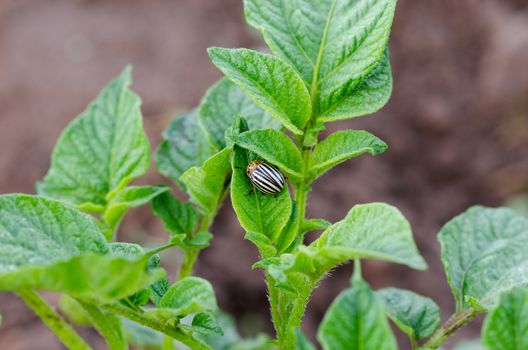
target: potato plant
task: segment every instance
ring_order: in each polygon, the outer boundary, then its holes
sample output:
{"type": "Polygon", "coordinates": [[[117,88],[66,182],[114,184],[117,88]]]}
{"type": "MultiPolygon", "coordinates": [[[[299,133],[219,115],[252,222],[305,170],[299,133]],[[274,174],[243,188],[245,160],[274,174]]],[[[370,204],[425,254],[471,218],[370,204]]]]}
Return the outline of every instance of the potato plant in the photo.
{"type": "Polygon", "coordinates": [[[170,187],[159,185],[130,185],[149,169],[151,149],[143,127],[139,96],[130,90],[131,68],[126,68],[63,132],[55,147],[47,175],[37,185],[38,195],[10,194],[0,195],[0,290],[15,292],[70,349],[91,349],[71,325],[94,326],[112,350],[128,349],[131,344],[139,348],[176,349],[183,344],[190,349],[316,349],[300,330],[311,292],[335,266],[354,260],[352,285],[338,296],[326,312],[316,337],[325,350],[397,349],[389,319],[408,336],[412,349],[438,349],[450,335],[481,313],[489,312],[482,331],[482,345],[487,349],[528,349],[528,292],[524,288],[528,280],[528,220],[505,208],[472,207],[446,224],[438,234],[442,262],[457,305],[451,317],[441,325],[439,308],[431,299],[408,290],[390,288],[374,291],[362,277],[360,260],[377,259],[424,271],[428,266],[416,248],[409,223],[397,208],[383,203],[355,204],[341,221],[334,223],[306,216],[306,205],[312,182],[338,164],[363,154],[378,155],[387,149],[386,143],[365,130],[341,130],[321,139],[319,135],[327,123],[374,113],[388,101],[393,85],[387,45],[397,0],[244,0],[246,21],[261,32],[272,53],[243,49],[209,48],[210,59],[226,76],[211,87],[197,108],[173,119],[155,153],[156,169],[189,196],[187,202],[175,198],[170,187]],[[201,250],[209,246],[214,219],[227,194],[247,239],[256,245],[262,258],[253,265],[265,275],[275,337],[240,338],[230,317],[220,312],[211,283],[191,273],[201,250]],[[133,243],[115,242],[119,224],[130,208],[149,205],[168,235],[166,244],[158,247],[143,247],[133,243]],[[173,284],[161,266],[159,252],[176,246],[185,257],[173,284]],[[60,292],[60,315],[37,291],[60,292]],[[322,231],[317,239],[306,246],[303,237],[309,231],[322,231]],[[264,164],[275,181],[252,173],[264,164]]]}

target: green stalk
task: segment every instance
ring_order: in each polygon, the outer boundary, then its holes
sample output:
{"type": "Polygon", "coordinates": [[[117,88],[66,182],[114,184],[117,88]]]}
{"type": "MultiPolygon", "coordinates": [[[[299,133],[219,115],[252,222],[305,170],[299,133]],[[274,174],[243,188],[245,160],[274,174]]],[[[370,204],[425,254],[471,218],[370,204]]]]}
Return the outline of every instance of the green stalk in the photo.
{"type": "Polygon", "coordinates": [[[479,311],[472,308],[467,309],[463,309],[454,314],[451,318],[447,321],[433,334],[423,346],[425,348],[436,349],[445,342],[445,340],[470,321],[478,315],[479,311]]]}
{"type": "Polygon", "coordinates": [[[125,307],[117,303],[104,305],[101,307],[111,313],[118,314],[144,326],[151,328],[171,337],[194,350],[212,350],[209,346],[203,342],[191,336],[191,334],[185,333],[158,320],[150,317],[144,313],[140,313],[125,307]]]}
{"type": "Polygon", "coordinates": [[[79,350],[91,350],[91,348],[80,336],[62,317],[58,315],[54,308],[47,303],[39,294],[32,290],[23,290],[16,292],[19,296],[42,320],[55,334],[68,349],[79,350]]]}
{"type": "Polygon", "coordinates": [[[128,350],[128,345],[122,330],[120,318],[116,315],[107,313],[103,311],[96,305],[85,301],[81,299],[76,299],[82,306],[88,314],[91,322],[98,332],[105,340],[107,343],[109,350],[128,350]]]}
{"type": "Polygon", "coordinates": [[[184,250],[184,260],[181,268],[178,275],[177,280],[180,280],[191,275],[192,275],[194,265],[197,259],[199,253],[201,249],[196,249],[190,248],[184,250]]]}

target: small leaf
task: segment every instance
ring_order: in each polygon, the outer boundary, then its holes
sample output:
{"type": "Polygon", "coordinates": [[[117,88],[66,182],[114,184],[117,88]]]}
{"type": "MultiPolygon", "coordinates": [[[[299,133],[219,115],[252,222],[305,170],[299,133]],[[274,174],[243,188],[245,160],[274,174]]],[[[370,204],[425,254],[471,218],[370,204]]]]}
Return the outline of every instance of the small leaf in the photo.
{"type": "Polygon", "coordinates": [[[199,213],[194,208],[190,203],[185,203],[177,200],[170,192],[166,192],[154,198],[152,202],[152,210],[155,216],[162,220],[165,231],[171,234],[184,234],[182,233],[190,234],[192,233],[200,217],[199,213]]]}
{"type": "Polygon", "coordinates": [[[210,283],[202,278],[194,277],[185,277],[170,287],[162,298],[160,303],[161,309],[151,311],[171,316],[182,316],[190,314],[194,314],[206,311],[214,311],[218,309],[214,292],[210,283]]]}
{"type": "Polygon", "coordinates": [[[180,179],[181,175],[194,166],[201,166],[212,154],[212,148],[208,141],[205,131],[199,126],[197,113],[194,111],[177,116],[163,133],[163,140],[156,151],[155,156],[156,167],[161,174],[174,181],[181,189],[186,190],[180,179]]]}
{"type": "Polygon", "coordinates": [[[115,231],[121,220],[128,210],[128,209],[145,205],[161,194],[170,190],[170,188],[165,186],[130,186],[122,189],[110,200],[103,215],[103,219],[112,231],[115,231]]]}
{"type": "Polygon", "coordinates": [[[229,180],[231,172],[230,163],[231,149],[224,149],[207,160],[202,167],[194,167],[189,169],[181,176],[181,180],[185,185],[190,196],[192,202],[198,205],[204,215],[212,215],[216,212],[224,196],[229,185],[229,180]]]}
{"type": "Polygon", "coordinates": [[[311,219],[307,220],[302,223],[301,232],[302,234],[313,231],[320,230],[324,230],[331,226],[332,224],[326,220],[324,219],[311,219]]]}
{"type": "Polygon", "coordinates": [[[228,78],[236,84],[251,98],[259,105],[280,121],[286,128],[296,134],[302,134],[302,131],[311,115],[311,105],[309,92],[301,79],[291,67],[282,60],[274,56],[246,49],[209,48],[208,52],[213,64],[219,68],[228,78]]]}
{"type": "Polygon", "coordinates": [[[387,315],[399,328],[413,339],[418,340],[431,335],[436,329],[440,323],[440,311],[438,305],[431,299],[417,294],[411,291],[394,288],[386,288],[376,292],[379,298],[383,301],[387,315]]]}
{"type": "Polygon", "coordinates": [[[242,133],[237,137],[235,142],[241,147],[253,152],[265,160],[278,167],[290,177],[297,179],[303,178],[303,161],[300,152],[291,139],[284,134],[276,130],[268,129],[266,130],[255,130],[242,133]]]}
{"type": "Polygon", "coordinates": [[[491,311],[484,322],[482,336],[483,343],[488,350],[521,350],[528,349],[528,292],[526,289],[518,288],[501,295],[498,307],[491,311]]]}
{"type": "Polygon", "coordinates": [[[250,161],[247,150],[234,145],[233,168],[233,175],[231,183],[231,202],[240,223],[247,232],[252,232],[264,234],[272,241],[274,241],[287,222],[291,212],[292,202],[287,188],[283,190],[276,196],[262,194],[258,189],[254,188],[246,174],[246,168],[250,161]]]}
{"type": "Polygon", "coordinates": [[[208,90],[201,103],[199,111],[199,120],[207,131],[209,135],[211,143],[218,149],[222,149],[226,147],[225,137],[224,136],[227,129],[232,125],[234,115],[243,115],[246,119],[251,129],[279,128],[280,124],[273,117],[254,102],[241,91],[237,85],[226,79],[222,78],[208,90]]]}
{"type": "Polygon", "coordinates": [[[457,304],[457,309],[463,308],[471,298],[483,308],[489,308],[494,306],[500,293],[527,284],[528,276],[528,220],[509,209],[503,208],[488,208],[477,206],[469,209],[446,224],[441,230],[438,236],[442,249],[441,256],[444,267],[457,304]]]}
{"type": "Polygon", "coordinates": [[[292,201],[292,208],[289,220],[285,226],[281,231],[276,241],[276,246],[279,253],[285,252],[289,246],[294,242],[297,236],[298,226],[298,217],[299,215],[296,203],[292,201]]]}
{"type": "Polygon", "coordinates": [[[333,167],[349,159],[360,155],[367,152],[374,156],[383,152],[387,149],[387,145],[381,140],[375,136],[365,131],[347,130],[343,130],[332,134],[316,146],[310,159],[309,170],[310,177],[314,179],[333,167]]]}
{"type": "MultiPolygon", "coordinates": [[[[150,298],[153,304],[159,307],[160,305],[161,299],[166,293],[169,288],[169,284],[168,280],[165,275],[164,277],[156,281],[149,286],[150,292],[150,298]]],[[[161,268],[160,263],[160,258],[157,254],[150,257],[147,266],[148,271],[156,270],[161,268]]]]}
{"type": "Polygon", "coordinates": [[[224,334],[222,329],[215,320],[214,316],[209,313],[200,313],[195,315],[192,321],[192,329],[197,332],[201,334],[210,335],[218,335],[223,336],[224,334]]]}
{"type": "Polygon", "coordinates": [[[295,349],[298,350],[316,350],[315,346],[305,337],[301,330],[297,329],[295,331],[296,341],[296,345],[295,349]]]}
{"type": "Polygon", "coordinates": [[[89,216],[55,201],[40,197],[24,195],[1,195],[0,200],[0,211],[2,215],[0,219],[0,290],[13,291],[30,288],[69,293],[74,296],[85,296],[106,301],[111,301],[124,298],[147,286],[155,280],[161,277],[159,269],[149,274],[146,270],[146,258],[129,259],[112,253],[113,245],[107,245],[94,220],[89,216]]]}
{"type": "Polygon", "coordinates": [[[336,298],[327,311],[319,328],[317,337],[325,350],[342,350],[377,349],[389,350],[397,348],[397,344],[385,315],[383,305],[376,295],[364,281],[360,279],[355,279],[352,287],[344,291],[336,298]]]}
{"type": "Polygon", "coordinates": [[[150,150],[148,140],[143,129],[139,97],[127,88],[131,82],[131,70],[128,66],[119,76],[107,86],[82,114],[69,124],[62,134],[52,154],[51,167],[43,182],[37,186],[40,194],[67,202],[89,211],[101,212],[106,205],[107,197],[122,188],[131,181],[145,174],[150,164],[150,150]]]}
{"type": "Polygon", "coordinates": [[[396,4],[396,0],[366,0],[361,2],[346,0],[325,1],[301,0],[293,2],[286,0],[245,0],[245,12],[248,23],[262,31],[266,42],[274,52],[289,63],[303,78],[315,100],[314,105],[318,108],[314,112],[323,119],[334,120],[350,116],[355,116],[363,110],[368,113],[382,106],[390,93],[390,83],[387,74],[371,76],[372,72],[378,67],[386,48],[396,4]],[[357,107],[353,104],[360,100],[360,95],[363,100],[357,107]],[[365,82],[371,77],[372,81],[365,82]]]}

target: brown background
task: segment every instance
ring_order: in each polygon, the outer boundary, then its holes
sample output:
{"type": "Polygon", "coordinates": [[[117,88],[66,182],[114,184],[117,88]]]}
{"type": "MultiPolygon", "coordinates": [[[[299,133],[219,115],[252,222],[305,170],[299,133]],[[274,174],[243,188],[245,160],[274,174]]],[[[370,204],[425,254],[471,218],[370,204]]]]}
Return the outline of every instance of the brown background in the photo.
{"type": "MultiPolygon", "coordinates": [[[[390,43],[395,83],[393,97],[386,107],[374,116],[330,124],[329,131],[345,128],[367,129],[384,139],[391,146],[388,152],[376,158],[362,157],[339,166],[316,182],[310,197],[309,214],[333,221],[340,220],[355,203],[382,201],[398,206],[411,222],[420,250],[430,265],[429,272],[416,272],[405,267],[378,262],[366,263],[364,274],[373,287],[395,286],[412,289],[435,299],[441,306],[444,320],[453,309],[453,302],[439,259],[439,246],[435,238],[438,229],[451,217],[473,204],[500,205],[513,195],[528,190],[528,4],[525,0],[400,0],[390,43]]],[[[195,107],[204,92],[221,74],[210,64],[205,50],[208,46],[255,47],[262,45],[257,35],[244,25],[241,0],[65,1],[0,0],[0,193],[19,192],[34,193],[33,184],[47,172],[51,150],[61,131],[127,63],[134,65],[134,90],[142,96],[145,124],[153,150],[160,140],[160,134],[176,111],[195,107]]],[[[255,249],[246,241],[230,207],[226,203],[213,228],[215,236],[211,247],[202,253],[196,273],[212,281],[222,308],[237,315],[243,332],[250,333],[260,329],[271,331],[262,273],[249,268],[258,258],[255,249]]],[[[12,295],[4,293],[0,295],[0,312],[5,316],[0,331],[0,349],[61,349],[51,332],[12,295]]],[[[317,288],[307,311],[304,330],[313,338],[317,325],[329,303],[347,285],[351,267],[347,265],[338,269],[317,288]]],[[[138,209],[129,214],[121,230],[120,239],[151,244],[165,239],[160,224],[153,219],[148,210],[138,209]]],[[[104,348],[104,343],[92,330],[82,330],[98,350],[104,348]]],[[[478,324],[456,335],[458,339],[478,336],[478,324]]],[[[152,170],[143,183],[165,181],[152,170]]],[[[402,349],[408,348],[406,341],[401,339],[402,349]]]]}

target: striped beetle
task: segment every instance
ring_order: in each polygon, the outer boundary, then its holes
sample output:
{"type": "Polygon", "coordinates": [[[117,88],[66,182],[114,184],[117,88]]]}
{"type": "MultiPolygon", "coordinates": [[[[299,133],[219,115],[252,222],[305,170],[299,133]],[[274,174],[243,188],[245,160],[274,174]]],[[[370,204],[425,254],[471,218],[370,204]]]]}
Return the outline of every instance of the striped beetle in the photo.
{"type": "Polygon", "coordinates": [[[285,179],[278,169],[273,166],[266,163],[260,160],[256,160],[247,165],[246,173],[250,180],[253,185],[259,189],[262,193],[266,195],[271,194],[276,194],[280,192],[283,188],[285,179]]]}

